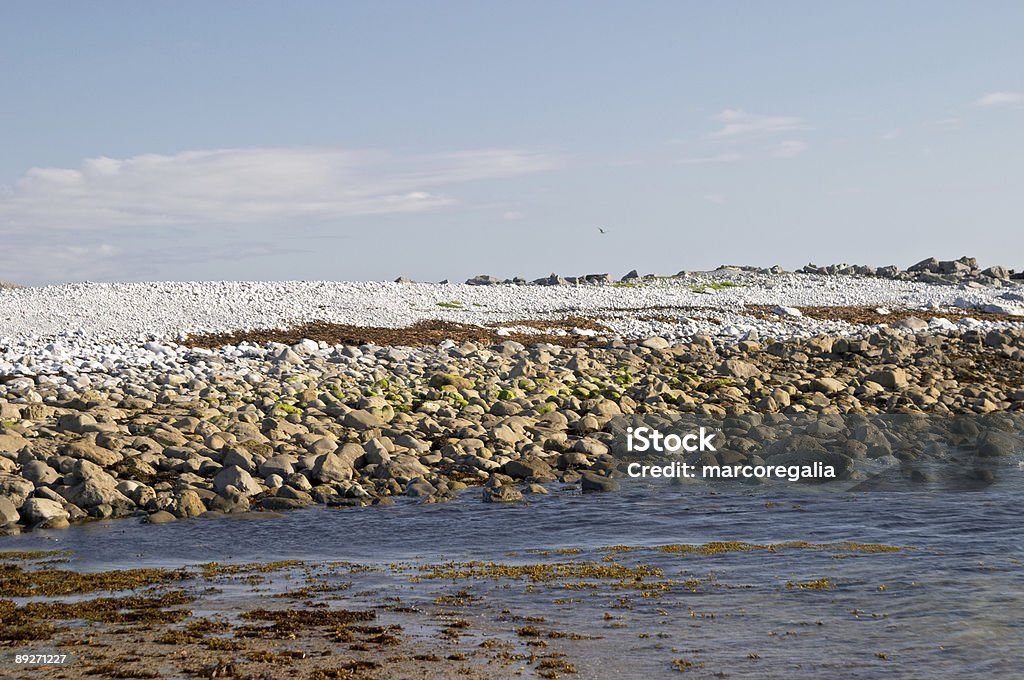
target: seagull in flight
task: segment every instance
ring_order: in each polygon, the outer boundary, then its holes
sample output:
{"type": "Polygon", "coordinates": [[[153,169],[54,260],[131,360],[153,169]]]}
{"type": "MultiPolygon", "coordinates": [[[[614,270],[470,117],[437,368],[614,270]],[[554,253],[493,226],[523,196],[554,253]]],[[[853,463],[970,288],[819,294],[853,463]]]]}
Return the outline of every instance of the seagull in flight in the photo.
{"type": "Polygon", "coordinates": [[[606,234],[608,233],[605,228],[599,227],[598,226],[598,231],[602,234],[606,234]]]}

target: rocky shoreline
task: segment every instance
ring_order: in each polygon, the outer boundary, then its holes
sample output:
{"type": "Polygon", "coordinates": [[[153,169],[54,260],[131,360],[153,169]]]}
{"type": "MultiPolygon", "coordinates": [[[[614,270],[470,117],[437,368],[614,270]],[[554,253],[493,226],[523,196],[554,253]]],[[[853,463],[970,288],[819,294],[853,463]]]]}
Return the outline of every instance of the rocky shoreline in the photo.
{"type": "MultiPolygon", "coordinates": [[[[1013,280],[1024,280],[1024,273],[999,265],[980,268],[976,258],[964,256],[954,260],[939,260],[933,257],[926,258],[902,271],[897,265],[882,266],[838,264],[819,266],[811,263],[799,269],[798,273],[832,276],[848,276],[869,277],[905,281],[913,281],[937,285],[960,285],[972,287],[1000,287],[1013,280]]],[[[635,268],[617,280],[607,273],[565,276],[555,273],[529,281],[523,277],[503,278],[487,274],[480,274],[467,279],[464,284],[473,286],[506,285],[526,285],[549,286],[621,284],[653,279],[684,278],[694,273],[683,270],[669,277],[651,273],[642,276],[635,268]]],[[[787,272],[780,266],[764,267],[721,265],[717,271],[733,270],[772,275],[779,275],[787,272]]],[[[399,277],[395,283],[414,283],[408,277],[399,277]]]]}
{"type": "MultiPolygon", "coordinates": [[[[595,491],[617,489],[623,462],[616,454],[622,418],[691,415],[723,418],[747,415],[864,415],[898,413],[1012,418],[995,429],[1013,431],[1024,404],[1024,331],[1015,328],[917,333],[911,324],[880,329],[867,335],[728,341],[700,335],[681,342],[655,336],[636,341],[613,338],[570,345],[446,341],[435,347],[329,345],[309,338],[291,345],[268,343],[242,366],[226,365],[207,353],[192,366],[171,370],[137,370],[130,379],[58,383],[21,377],[7,379],[0,400],[0,524],[4,532],[59,527],[93,518],[135,516],[154,523],[256,510],[278,511],[315,505],[352,506],[386,503],[398,495],[441,503],[464,491],[491,502],[516,502],[526,493],[548,493],[552,481],[565,488],[595,491]]],[[[890,451],[868,456],[867,448],[845,454],[844,475],[857,475],[860,464],[901,463],[890,451]]],[[[984,456],[997,458],[1014,454],[1016,440],[996,436],[984,456]]],[[[753,449],[706,461],[715,464],[762,460],[753,449]]],[[[973,430],[979,449],[992,435],[973,430]]],[[[751,431],[762,424],[757,419],[746,422],[751,431]]]]}

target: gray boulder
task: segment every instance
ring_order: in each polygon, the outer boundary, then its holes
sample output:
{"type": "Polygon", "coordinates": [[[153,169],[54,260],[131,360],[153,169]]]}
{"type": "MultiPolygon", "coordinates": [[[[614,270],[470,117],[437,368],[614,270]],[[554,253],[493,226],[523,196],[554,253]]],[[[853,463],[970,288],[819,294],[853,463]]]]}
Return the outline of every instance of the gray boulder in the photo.
{"type": "Polygon", "coordinates": [[[49,485],[57,481],[60,477],[59,473],[43,461],[34,460],[22,466],[21,475],[26,479],[32,481],[36,486],[49,485]]]}
{"type": "Polygon", "coordinates": [[[291,498],[280,496],[275,497],[266,497],[259,500],[256,506],[262,510],[277,511],[301,509],[314,505],[314,501],[295,498],[291,498]]]}
{"type": "Polygon", "coordinates": [[[402,455],[394,458],[389,462],[379,468],[379,472],[376,476],[383,478],[389,477],[393,479],[412,479],[425,476],[430,473],[430,469],[421,463],[414,456],[402,455]]]}
{"type": "Polygon", "coordinates": [[[466,280],[466,285],[480,286],[489,285],[495,285],[501,282],[499,278],[489,275],[477,275],[466,280]]]}
{"type": "Polygon", "coordinates": [[[224,453],[223,459],[220,461],[224,467],[236,466],[250,473],[256,471],[257,467],[252,454],[248,451],[244,449],[234,448],[229,448],[224,453]]]}
{"type": "Polygon", "coordinates": [[[354,410],[345,414],[342,420],[342,424],[353,429],[362,430],[374,429],[383,426],[383,422],[379,417],[368,411],[364,410],[354,410]]]}
{"type": "Polygon", "coordinates": [[[754,377],[758,377],[762,375],[762,371],[754,365],[744,361],[736,359],[730,359],[721,363],[716,369],[718,373],[739,379],[744,380],[754,377]]]}
{"type": "Polygon", "coordinates": [[[1020,444],[1019,440],[1010,434],[996,430],[991,430],[984,433],[978,438],[977,443],[978,455],[982,457],[999,457],[1011,455],[1020,444]]]}
{"type": "Polygon", "coordinates": [[[61,453],[73,458],[82,459],[103,467],[108,467],[122,460],[121,454],[103,447],[98,444],[94,435],[90,435],[64,445],[61,449],[61,453]]]}
{"type": "Polygon", "coordinates": [[[1010,273],[1007,268],[999,265],[995,265],[984,270],[981,274],[997,279],[1005,280],[1010,278],[1010,273]]]}
{"type": "Polygon", "coordinates": [[[48,499],[36,498],[30,498],[21,507],[20,512],[23,522],[30,526],[58,521],[66,522],[70,515],[59,502],[48,499]]]}
{"type": "Polygon", "coordinates": [[[876,383],[887,389],[898,389],[904,387],[908,384],[907,375],[906,371],[902,368],[898,368],[887,369],[873,372],[868,376],[868,380],[876,383]]]}
{"type": "Polygon", "coordinates": [[[0,496],[7,496],[15,505],[20,506],[33,494],[35,487],[32,482],[18,475],[4,473],[0,473],[0,496]]]}
{"type": "Polygon", "coordinates": [[[324,483],[347,481],[351,480],[353,476],[353,466],[351,462],[335,453],[327,453],[317,457],[312,469],[312,475],[314,479],[324,483]]]}
{"type": "Polygon", "coordinates": [[[640,344],[643,347],[655,350],[662,350],[667,348],[670,346],[670,342],[664,338],[659,336],[652,336],[643,340],[640,344]]]}
{"type": "Polygon", "coordinates": [[[8,497],[0,496],[0,528],[7,526],[16,524],[20,519],[20,515],[16,506],[8,497]]]}
{"type": "Polygon", "coordinates": [[[504,473],[514,478],[521,479],[545,477],[551,476],[552,471],[550,466],[545,462],[537,458],[526,458],[506,462],[502,469],[504,473]]]}
{"type": "Polygon", "coordinates": [[[197,517],[208,510],[195,490],[187,489],[180,492],[175,499],[172,509],[173,514],[177,517],[186,518],[197,517]]]}
{"type": "Polygon", "coordinates": [[[294,472],[295,457],[287,454],[281,454],[268,459],[260,465],[260,474],[265,477],[274,474],[286,477],[294,472]]]}
{"type": "Polygon", "coordinates": [[[907,272],[925,272],[938,273],[940,264],[936,258],[932,257],[923,260],[907,268],[907,272]]]}
{"type": "Polygon", "coordinates": [[[928,324],[925,320],[911,316],[896,322],[893,325],[894,327],[908,330],[916,332],[928,329],[928,324]]]}
{"type": "Polygon", "coordinates": [[[214,487],[218,494],[224,495],[230,485],[242,493],[248,495],[254,495],[260,493],[262,489],[255,481],[248,472],[237,466],[234,465],[224,468],[214,477],[214,487]]]}
{"type": "Polygon", "coordinates": [[[78,460],[73,469],[72,476],[80,481],[64,493],[65,498],[71,503],[85,509],[96,508],[103,505],[118,509],[125,510],[134,507],[134,503],[117,489],[118,481],[98,466],[86,460],[78,460]]]}
{"type": "Polygon", "coordinates": [[[98,431],[97,424],[97,420],[91,415],[84,413],[75,413],[60,416],[57,421],[57,428],[62,431],[82,434],[82,433],[98,431]]]}
{"type": "Polygon", "coordinates": [[[436,492],[436,488],[428,482],[421,478],[411,480],[406,486],[405,493],[407,496],[419,498],[428,497],[436,492]]]}
{"type": "Polygon", "coordinates": [[[164,510],[158,510],[149,515],[146,519],[147,523],[152,524],[163,524],[173,522],[177,519],[172,513],[164,510]]]}

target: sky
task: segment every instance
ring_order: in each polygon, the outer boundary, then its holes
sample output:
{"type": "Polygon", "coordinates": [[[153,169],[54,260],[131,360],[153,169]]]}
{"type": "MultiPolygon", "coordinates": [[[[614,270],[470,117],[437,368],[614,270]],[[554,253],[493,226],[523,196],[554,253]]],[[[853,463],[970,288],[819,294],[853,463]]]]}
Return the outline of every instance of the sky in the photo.
{"type": "Polygon", "coordinates": [[[484,272],[502,277],[703,270],[727,263],[798,268],[809,262],[907,266],[926,257],[976,256],[982,264],[1024,265],[1024,2],[687,2],[517,1],[254,2],[8,1],[0,3],[0,279],[33,285],[71,281],[461,279],[484,272]]]}

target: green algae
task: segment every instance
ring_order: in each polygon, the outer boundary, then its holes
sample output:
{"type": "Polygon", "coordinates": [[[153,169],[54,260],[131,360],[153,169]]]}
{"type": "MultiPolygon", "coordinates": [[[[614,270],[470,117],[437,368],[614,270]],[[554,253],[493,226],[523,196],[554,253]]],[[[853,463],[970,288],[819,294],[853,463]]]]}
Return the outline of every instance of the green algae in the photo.
{"type": "Polygon", "coordinates": [[[803,582],[796,582],[790,581],[786,583],[787,589],[812,590],[830,590],[836,587],[834,582],[828,578],[820,578],[815,580],[803,582]]]}

